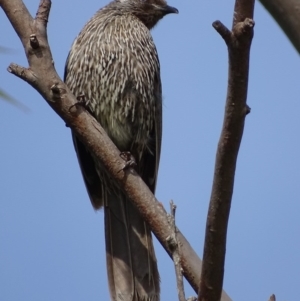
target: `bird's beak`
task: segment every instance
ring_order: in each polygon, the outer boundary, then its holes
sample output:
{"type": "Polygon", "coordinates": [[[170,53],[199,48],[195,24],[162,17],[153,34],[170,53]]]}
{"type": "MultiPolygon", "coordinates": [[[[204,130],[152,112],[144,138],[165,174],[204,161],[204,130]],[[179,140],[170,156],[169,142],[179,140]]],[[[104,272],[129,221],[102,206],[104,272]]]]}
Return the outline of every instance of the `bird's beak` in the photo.
{"type": "Polygon", "coordinates": [[[173,13],[178,14],[179,12],[177,8],[167,5],[163,7],[163,10],[165,14],[168,14],[173,13]]]}

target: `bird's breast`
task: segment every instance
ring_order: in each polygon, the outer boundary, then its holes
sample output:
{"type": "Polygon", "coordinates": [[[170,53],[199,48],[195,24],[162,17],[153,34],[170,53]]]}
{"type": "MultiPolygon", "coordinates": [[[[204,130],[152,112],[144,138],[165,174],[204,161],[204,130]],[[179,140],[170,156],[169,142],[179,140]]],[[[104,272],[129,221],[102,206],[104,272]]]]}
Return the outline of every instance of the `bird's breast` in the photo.
{"type": "Polygon", "coordinates": [[[89,110],[100,123],[117,146],[122,150],[129,150],[134,143],[138,143],[142,145],[147,145],[150,133],[154,126],[157,102],[161,100],[159,65],[156,49],[149,31],[141,22],[128,16],[115,16],[109,20],[103,20],[101,13],[99,16],[86,25],[85,29],[75,41],[69,56],[67,67],[72,75],[67,77],[67,82],[74,94],[84,94],[89,110]]]}

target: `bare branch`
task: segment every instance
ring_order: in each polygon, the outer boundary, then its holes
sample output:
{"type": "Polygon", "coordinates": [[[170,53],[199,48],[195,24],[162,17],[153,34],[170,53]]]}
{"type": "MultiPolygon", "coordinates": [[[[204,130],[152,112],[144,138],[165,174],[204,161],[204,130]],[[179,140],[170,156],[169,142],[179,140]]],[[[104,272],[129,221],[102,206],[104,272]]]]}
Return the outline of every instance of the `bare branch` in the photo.
{"type": "Polygon", "coordinates": [[[179,301],[186,301],[185,296],[183,279],[182,274],[182,269],[180,259],[180,247],[178,243],[177,236],[177,229],[175,221],[176,207],[176,206],[173,201],[170,201],[170,214],[168,215],[169,219],[169,223],[173,234],[169,237],[167,239],[169,245],[169,249],[172,250],[172,258],[174,263],[175,269],[176,278],[179,301]]]}
{"type": "Polygon", "coordinates": [[[214,22],[213,23],[212,25],[215,29],[221,36],[224,40],[227,45],[230,43],[231,39],[231,31],[220,21],[218,20],[214,22]]]}
{"type": "Polygon", "coordinates": [[[7,71],[11,73],[29,83],[35,83],[37,78],[36,77],[32,70],[28,69],[13,63],[11,63],[7,69],[7,71]]]}
{"type": "Polygon", "coordinates": [[[234,177],[238,152],[242,137],[244,126],[245,116],[250,112],[250,108],[246,105],[248,83],[249,61],[250,48],[253,35],[253,28],[254,24],[253,20],[254,0],[236,0],[234,11],[233,24],[231,32],[219,21],[215,22],[213,25],[223,38],[228,46],[229,60],[229,68],[227,98],[223,126],[217,150],[213,184],[206,226],[206,230],[202,270],[198,300],[204,301],[216,301],[220,300],[223,282],[226,245],[227,228],[229,216],[234,183],[234,177]]]}
{"type": "Polygon", "coordinates": [[[300,4],[299,0],[288,0],[284,1],[280,0],[259,0],[262,4],[269,12],[273,17],[285,33],[298,52],[300,54],[300,30],[299,32],[300,24],[300,4]]]}
{"type": "MultiPolygon", "coordinates": [[[[24,4],[21,0],[0,0],[0,5],[4,11],[18,35],[24,47],[29,65],[29,69],[13,64],[9,65],[9,71],[27,82],[37,90],[52,108],[76,134],[89,150],[92,153],[99,159],[138,209],[143,217],[148,223],[151,229],[171,257],[172,253],[167,244],[167,237],[171,236],[172,232],[167,220],[167,214],[161,205],[155,198],[149,189],[133,169],[119,171],[124,167],[124,162],[120,156],[120,152],[108,137],[106,133],[96,120],[81,106],[76,105],[77,99],[59,77],[54,67],[53,61],[47,38],[46,27],[51,5],[51,0],[41,0],[35,20],[32,18],[24,4]]],[[[199,290],[201,261],[186,239],[178,230],[177,236],[178,242],[181,247],[181,257],[180,259],[184,275],[196,292],[199,290]]],[[[231,301],[225,292],[223,301],[231,301]]]]}

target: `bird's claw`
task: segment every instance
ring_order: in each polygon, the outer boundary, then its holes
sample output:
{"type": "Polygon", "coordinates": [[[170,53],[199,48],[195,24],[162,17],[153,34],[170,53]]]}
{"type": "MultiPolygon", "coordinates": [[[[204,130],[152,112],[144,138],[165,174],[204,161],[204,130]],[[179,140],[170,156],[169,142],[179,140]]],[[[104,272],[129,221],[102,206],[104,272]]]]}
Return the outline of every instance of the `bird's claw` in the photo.
{"type": "Polygon", "coordinates": [[[125,163],[124,167],[120,170],[119,171],[119,172],[127,170],[130,168],[133,168],[137,166],[137,164],[134,157],[133,156],[129,151],[125,151],[127,152],[122,152],[121,151],[120,156],[125,162],[125,163]]]}
{"type": "Polygon", "coordinates": [[[70,106],[69,111],[73,110],[71,109],[77,106],[84,106],[82,107],[86,108],[86,99],[84,94],[83,93],[81,94],[76,97],[77,101],[76,103],[70,106]]]}

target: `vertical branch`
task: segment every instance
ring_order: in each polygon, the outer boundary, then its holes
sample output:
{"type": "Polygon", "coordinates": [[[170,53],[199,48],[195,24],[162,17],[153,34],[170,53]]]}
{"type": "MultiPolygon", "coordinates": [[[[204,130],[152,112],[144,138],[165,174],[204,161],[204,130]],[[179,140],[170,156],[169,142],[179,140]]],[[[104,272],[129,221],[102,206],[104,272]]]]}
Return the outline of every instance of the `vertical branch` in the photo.
{"type": "Polygon", "coordinates": [[[179,301],[184,301],[186,300],[185,296],[183,279],[182,272],[182,268],[180,260],[180,248],[177,237],[177,232],[178,232],[175,221],[175,215],[177,206],[176,206],[172,200],[170,202],[170,214],[168,214],[168,219],[171,229],[173,233],[170,237],[166,238],[169,245],[170,250],[172,250],[172,258],[174,263],[177,286],[178,297],[179,301]]]}
{"type": "Polygon", "coordinates": [[[202,269],[198,301],[216,301],[220,300],[223,282],[226,245],[227,228],[234,185],[234,179],[237,157],[243,133],[245,117],[251,111],[246,102],[247,98],[250,47],[252,42],[254,24],[253,20],[254,0],[236,0],[234,11],[232,31],[228,29],[219,21],[214,22],[213,26],[226,42],[228,48],[229,62],[228,87],[224,119],[223,126],[218,146],[216,158],[213,184],[207,219],[202,269]]]}

